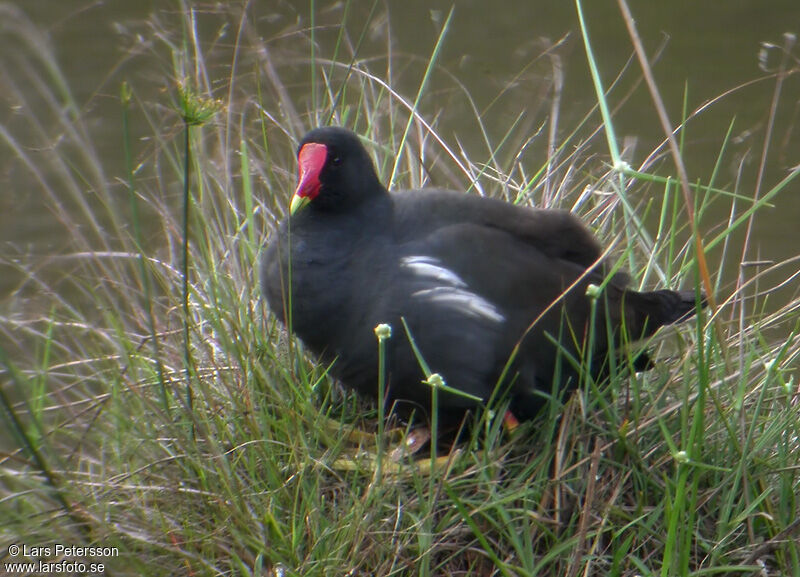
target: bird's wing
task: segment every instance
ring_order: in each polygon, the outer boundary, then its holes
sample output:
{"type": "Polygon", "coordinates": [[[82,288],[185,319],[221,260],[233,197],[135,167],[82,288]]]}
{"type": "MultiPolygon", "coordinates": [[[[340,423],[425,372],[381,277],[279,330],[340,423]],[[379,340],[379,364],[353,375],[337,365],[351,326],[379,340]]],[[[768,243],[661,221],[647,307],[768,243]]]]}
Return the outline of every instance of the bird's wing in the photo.
{"type": "MultiPolygon", "coordinates": [[[[403,315],[416,321],[417,329],[409,322],[420,349],[434,371],[439,371],[458,388],[488,400],[516,345],[522,343],[508,376],[515,379],[512,394],[550,388],[559,348],[553,344],[553,339],[560,339],[568,355],[578,356],[591,314],[590,302],[585,293],[587,285],[597,279],[580,277],[586,270],[582,265],[552,254],[506,230],[484,225],[463,222],[439,228],[419,241],[405,246],[392,292],[400,303],[403,315]]],[[[595,345],[600,351],[606,348],[604,331],[596,335],[595,345]]],[[[617,293],[612,298],[619,302],[617,293]]]]}
{"type": "Polygon", "coordinates": [[[480,197],[451,191],[433,190],[400,191],[393,195],[399,221],[408,222],[407,228],[414,231],[414,221],[417,228],[436,227],[462,223],[469,223],[502,231],[550,257],[565,260],[589,269],[601,259],[603,250],[592,232],[574,215],[567,210],[537,209],[516,205],[497,199],[480,197]]]}
{"type": "MultiPolygon", "coordinates": [[[[494,387],[498,363],[508,325],[506,314],[498,304],[474,291],[460,274],[449,267],[442,257],[431,253],[429,243],[410,243],[399,255],[394,277],[377,305],[374,318],[382,318],[393,326],[390,386],[395,386],[394,396],[415,401],[422,405],[429,404],[430,390],[421,384],[424,374],[414,346],[432,372],[440,374],[449,386],[488,402],[494,387]],[[406,334],[402,320],[409,327],[406,334]]],[[[475,400],[451,394],[446,396],[446,405],[452,408],[467,408],[475,405],[475,400]]]]}

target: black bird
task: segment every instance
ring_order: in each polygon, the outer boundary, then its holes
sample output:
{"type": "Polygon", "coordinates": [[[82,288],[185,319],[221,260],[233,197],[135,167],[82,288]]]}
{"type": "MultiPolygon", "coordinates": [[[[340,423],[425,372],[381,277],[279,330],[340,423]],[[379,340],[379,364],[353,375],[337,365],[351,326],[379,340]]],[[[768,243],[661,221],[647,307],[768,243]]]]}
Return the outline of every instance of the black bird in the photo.
{"type": "MultiPolygon", "coordinates": [[[[374,398],[377,394],[378,348],[374,327],[387,322],[395,331],[387,343],[387,397],[403,415],[415,408],[430,411],[431,391],[401,323],[404,318],[425,362],[452,387],[488,402],[498,384],[507,387],[512,414],[521,420],[534,416],[550,395],[574,388],[587,366],[595,380],[604,376],[612,355],[617,356],[628,342],[651,336],[659,327],[689,318],[699,303],[694,291],[637,292],[628,288],[629,277],[619,272],[608,278],[600,244],[580,220],[567,211],[526,208],[495,199],[436,189],[388,192],[379,180],[369,155],[355,134],[338,126],[314,129],[304,137],[298,149],[299,181],[288,216],[262,256],[261,287],[271,310],[326,364],[332,363],[332,373],[345,385],[374,398]],[[587,350],[592,298],[586,294],[591,284],[603,287],[598,297],[591,350],[587,350]],[[498,382],[514,352],[502,384],[498,382]]],[[[461,395],[444,393],[439,397],[440,417],[459,420],[477,402],[461,395]]],[[[642,351],[634,363],[636,371],[648,368],[649,359],[642,351]]]]}

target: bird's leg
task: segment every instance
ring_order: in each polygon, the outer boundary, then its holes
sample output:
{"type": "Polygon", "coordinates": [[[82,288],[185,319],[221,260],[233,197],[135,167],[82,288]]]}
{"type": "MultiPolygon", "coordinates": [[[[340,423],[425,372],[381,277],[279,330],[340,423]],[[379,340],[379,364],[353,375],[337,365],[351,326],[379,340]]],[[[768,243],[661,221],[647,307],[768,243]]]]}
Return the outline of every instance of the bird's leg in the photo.
{"type": "Polygon", "coordinates": [[[520,424],[517,418],[513,414],[512,412],[507,410],[504,415],[503,421],[506,431],[510,434],[514,432],[514,431],[520,424]]]}

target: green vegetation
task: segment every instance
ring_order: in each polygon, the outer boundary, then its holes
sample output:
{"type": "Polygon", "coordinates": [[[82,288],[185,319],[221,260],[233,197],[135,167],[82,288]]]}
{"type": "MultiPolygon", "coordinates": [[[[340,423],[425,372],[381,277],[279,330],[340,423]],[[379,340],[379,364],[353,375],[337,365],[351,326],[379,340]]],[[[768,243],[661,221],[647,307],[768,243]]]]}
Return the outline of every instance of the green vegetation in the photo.
{"type": "MultiPolygon", "coordinates": [[[[429,80],[457,84],[437,64],[438,42],[418,74],[418,90],[407,97],[392,82],[391,60],[358,58],[359,39],[340,31],[332,55],[324,52],[301,32],[294,33],[295,54],[279,52],[244,25],[233,48],[213,45],[227,59],[228,84],[210,83],[221,56],[206,52],[190,10],[173,23],[152,21],[143,51],[167,88],[158,102],[140,100],[138,79],[123,86],[116,121],[124,125],[124,143],[94,143],[50,53],[30,49],[31,73],[53,89],[51,116],[28,119],[28,135],[52,146],[33,156],[15,133],[0,126],[0,147],[36,178],[71,242],[52,257],[0,258],[20,285],[0,308],[0,528],[0,562],[8,563],[7,544],[117,546],[119,557],[105,559],[108,575],[753,575],[800,575],[800,417],[796,368],[800,354],[800,300],[771,305],[772,285],[796,283],[797,259],[754,274],[739,255],[752,218],[798,175],[797,169],[778,183],[759,182],[758,200],[737,182],[723,182],[718,169],[694,182],[679,182],[672,157],[630,168],[619,155],[601,78],[597,77],[599,106],[576,127],[552,127],[536,136],[564,134],[535,165],[525,152],[533,135],[513,121],[499,140],[490,135],[466,93],[456,92],[474,116],[462,119],[462,130],[482,136],[486,154],[465,158],[455,140],[437,131],[435,99],[428,99],[429,80]],[[506,197],[511,201],[569,208],[583,216],[642,287],[710,286],[717,302],[695,322],[661,332],[651,344],[658,365],[652,372],[585,385],[567,402],[508,434],[497,420],[478,420],[460,445],[438,447],[437,462],[416,455],[420,432],[378,426],[378,409],[340,390],[282,329],[260,301],[256,270],[260,248],[285,212],[294,183],[294,145],[306,128],[329,121],[352,127],[369,141],[382,177],[398,188],[428,183],[506,197]],[[95,150],[118,146],[128,171],[118,181],[105,175],[95,150]],[[297,100],[297,69],[312,100],[297,100]],[[696,246],[708,249],[708,266],[698,265],[696,246]],[[59,142],[43,127],[55,122],[59,142]],[[721,222],[711,220],[722,208],[729,216],[721,222]]],[[[719,166],[726,162],[730,134],[704,136],[720,140],[719,166]]],[[[687,111],[674,146],[681,147],[694,115],[687,111]]],[[[20,24],[30,47],[41,46],[34,31],[20,24]]],[[[776,96],[783,76],[797,71],[783,68],[776,75],[776,96]]],[[[402,327],[393,327],[392,338],[407,338],[402,327]]],[[[450,32],[444,17],[440,41],[450,32]]]]}

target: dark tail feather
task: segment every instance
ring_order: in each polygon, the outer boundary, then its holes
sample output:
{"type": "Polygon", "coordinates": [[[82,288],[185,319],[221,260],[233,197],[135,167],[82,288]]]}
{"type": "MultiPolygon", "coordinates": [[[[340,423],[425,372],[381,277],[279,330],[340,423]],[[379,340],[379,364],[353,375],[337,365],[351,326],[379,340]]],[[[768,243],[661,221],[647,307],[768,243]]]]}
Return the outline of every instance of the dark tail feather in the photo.
{"type": "MultiPolygon", "coordinates": [[[[647,318],[647,333],[651,334],[660,326],[682,322],[691,318],[695,314],[697,305],[697,296],[694,290],[681,291],[663,290],[650,292],[632,293],[636,295],[633,303],[637,313],[642,314],[647,318]]],[[[707,305],[705,296],[701,293],[699,302],[701,309],[707,305]]]]}

